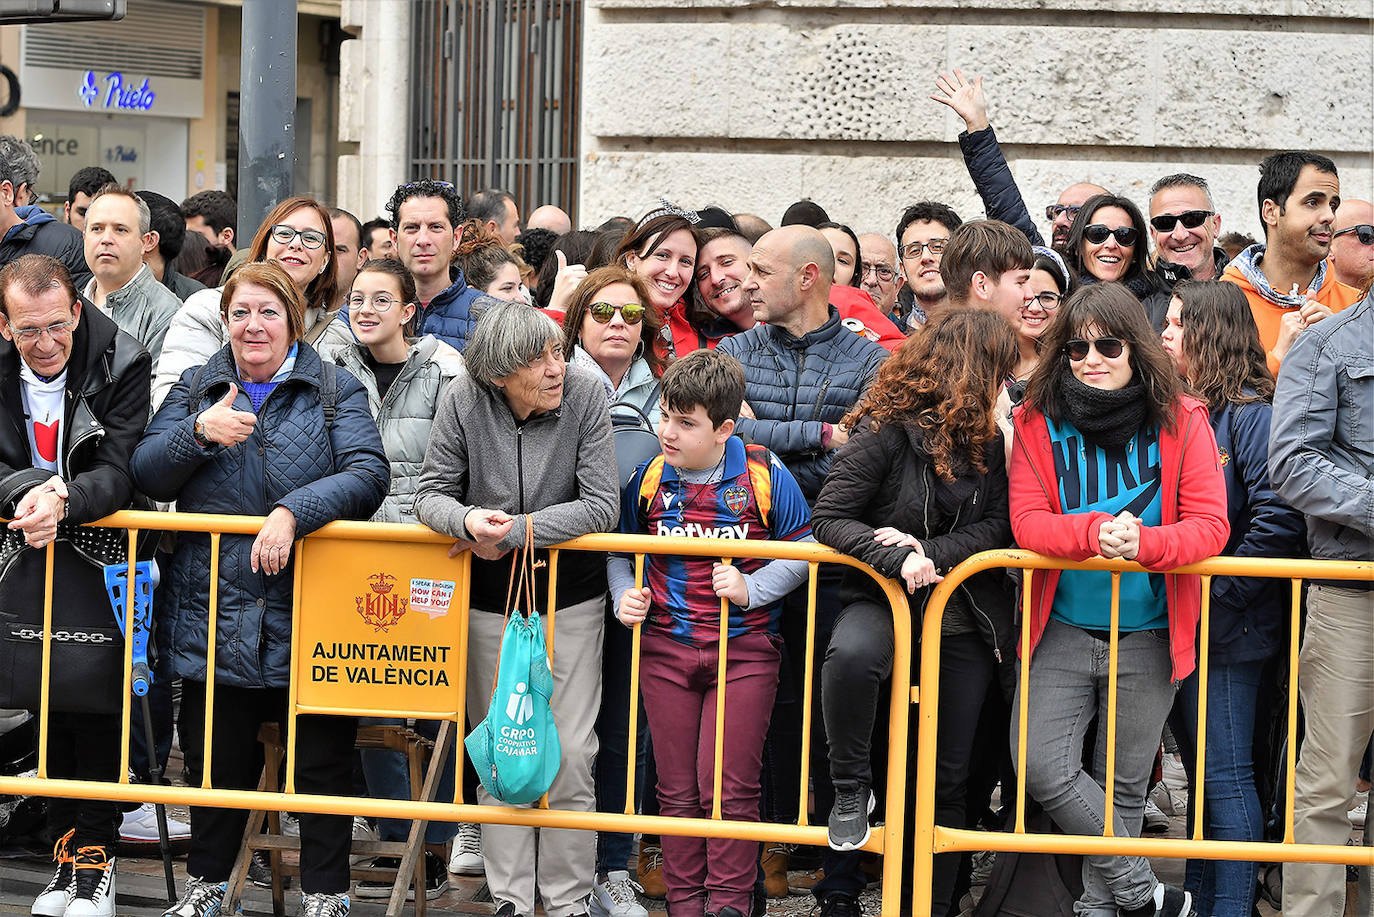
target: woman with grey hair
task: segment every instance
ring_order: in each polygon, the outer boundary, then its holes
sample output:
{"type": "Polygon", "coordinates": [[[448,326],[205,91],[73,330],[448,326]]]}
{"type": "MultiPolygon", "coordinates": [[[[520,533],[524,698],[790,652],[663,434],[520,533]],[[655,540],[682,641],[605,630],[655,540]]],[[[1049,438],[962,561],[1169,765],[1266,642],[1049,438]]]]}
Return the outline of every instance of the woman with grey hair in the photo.
{"type": "MultiPolygon", "coordinates": [[[[472,551],[466,710],[472,726],[486,717],[503,631],[503,615],[516,547],[524,545],[527,514],[537,549],[585,534],[609,530],[618,516],[618,492],[605,385],[585,368],[564,363],[561,330],[546,316],[522,303],[502,302],[488,306],[479,319],[463,353],[465,368],[444,391],[433,423],[414,508],[421,522],[457,539],[451,554],[472,551]]],[[[553,662],[554,686],[551,705],[562,747],[562,765],[548,795],[550,808],[592,812],[595,801],[591,766],[597,749],[594,727],[600,704],[605,582],[603,566],[570,559],[559,564],[553,662]]],[[[536,887],[549,917],[586,915],[595,869],[595,838],[581,832],[487,824],[482,827],[486,877],[499,917],[534,914],[536,887]]],[[[547,563],[536,570],[535,596],[547,596],[547,563]]],[[[484,805],[502,804],[481,789],[477,800],[484,805]]]]}

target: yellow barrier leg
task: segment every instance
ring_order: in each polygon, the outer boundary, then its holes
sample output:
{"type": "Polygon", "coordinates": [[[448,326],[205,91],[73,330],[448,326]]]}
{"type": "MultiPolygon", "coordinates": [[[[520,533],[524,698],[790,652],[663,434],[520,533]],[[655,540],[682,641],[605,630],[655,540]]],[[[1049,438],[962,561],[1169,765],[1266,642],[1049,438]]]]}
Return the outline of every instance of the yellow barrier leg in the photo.
{"type": "Polygon", "coordinates": [[[1288,712],[1288,740],[1286,744],[1285,804],[1284,813],[1284,844],[1295,844],[1295,786],[1297,719],[1299,694],[1298,686],[1302,596],[1302,579],[1296,577],[1291,580],[1290,654],[1288,712]]]}
{"type": "Polygon", "coordinates": [[[1105,785],[1104,837],[1114,837],[1113,825],[1115,782],[1118,655],[1119,647],[1119,623],[1120,572],[1112,571],[1111,576],[1111,595],[1108,694],[1105,785]]]}
{"type": "MultiPolygon", "coordinates": [[[[137,550],[137,530],[129,529],[128,534],[128,549],[125,594],[123,701],[121,705],[121,727],[119,783],[128,783],[132,704],[132,691],[133,641],[135,613],[135,589],[137,550]]],[[[154,751],[149,750],[150,759],[154,751]]]]}
{"type": "Polygon", "coordinates": [[[213,720],[217,641],[217,606],[221,533],[213,532],[210,536],[210,560],[207,619],[207,639],[205,695],[202,789],[211,789],[213,720]]]}
{"type": "Polygon", "coordinates": [[[799,811],[798,824],[804,826],[808,824],[811,736],[815,670],[815,634],[819,563],[812,562],[808,566],[808,593],[806,639],[806,654],[801,734],[801,747],[799,793],[799,811]]]}
{"type": "Polygon", "coordinates": [[[1016,813],[1014,833],[1025,834],[1027,737],[1028,723],[1029,674],[1031,655],[1030,637],[1034,610],[1032,606],[1032,577],[1035,571],[1026,568],[1022,589],[1022,623],[1020,639],[1020,652],[1018,729],[1016,813]]]}
{"type": "MultiPolygon", "coordinates": [[[[717,676],[713,781],[712,819],[719,821],[722,817],[723,746],[725,717],[725,702],[727,671],[727,648],[729,633],[729,603],[727,599],[721,598],[721,604],[718,644],[718,672],[717,676]]],[[[731,558],[722,557],[722,564],[731,565],[731,558]]]]}
{"type": "MultiPolygon", "coordinates": [[[[626,792],[624,814],[631,815],[635,814],[634,803],[635,799],[638,738],[639,683],[642,625],[637,623],[632,630],[629,709],[628,716],[626,792]]],[[[639,552],[635,557],[635,589],[644,589],[645,554],[639,552]]]]}
{"type": "Polygon", "coordinates": [[[1202,840],[1205,803],[1205,761],[1208,706],[1208,677],[1210,650],[1210,599],[1211,575],[1203,575],[1201,587],[1201,612],[1199,648],[1196,752],[1194,777],[1192,783],[1194,795],[1193,810],[1194,821],[1193,840],[1202,840]]]}
{"type": "Polygon", "coordinates": [[[51,687],[51,644],[53,628],[52,613],[52,598],[55,556],[55,542],[50,542],[45,548],[45,573],[43,603],[43,618],[41,644],[41,672],[40,697],[42,701],[39,711],[39,743],[37,776],[42,779],[47,777],[47,757],[49,729],[49,712],[51,705],[48,701],[51,687]]]}

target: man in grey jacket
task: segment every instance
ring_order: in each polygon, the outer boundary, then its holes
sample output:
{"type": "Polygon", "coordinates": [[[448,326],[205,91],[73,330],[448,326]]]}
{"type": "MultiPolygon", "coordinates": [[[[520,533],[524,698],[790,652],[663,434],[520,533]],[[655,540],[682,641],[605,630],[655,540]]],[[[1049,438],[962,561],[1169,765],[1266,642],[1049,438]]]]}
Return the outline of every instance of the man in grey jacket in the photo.
{"type": "Polygon", "coordinates": [[[155,365],[160,355],[163,341],[173,316],[182,307],[179,299],[160,283],[143,261],[146,251],[157,248],[158,240],[151,230],[151,212],[146,202],[131,192],[116,186],[107,186],[96,192],[87,209],[84,238],[85,258],[93,276],[82,293],[98,308],[114,319],[121,329],[136,338],[148,351],[155,365]]]}
{"type": "MultiPolygon", "coordinates": [[[[1301,333],[1284,359],[1275,390],[1269,468],[1278,495],[1305,515],[1313,558],[1368,561],[1374,557],[1374,333],[1374,296],[1301,333]]],[[[1295,774],[1295,839],[1300,843],[1343,845],[1351,834],[1346,813],[1353,795],[1360,761],[1374,728],[1374,581],[1314,581],[1309,589],[1308,616],[1299,663],[1298,688],[1306,716],[1304,740],[1295,774]]],[[[1298,915],[1336,915],[1344,912],[1344,868],[1340,865],[1289,863],[1284,867],[1283,912],[1298,915]]]]}

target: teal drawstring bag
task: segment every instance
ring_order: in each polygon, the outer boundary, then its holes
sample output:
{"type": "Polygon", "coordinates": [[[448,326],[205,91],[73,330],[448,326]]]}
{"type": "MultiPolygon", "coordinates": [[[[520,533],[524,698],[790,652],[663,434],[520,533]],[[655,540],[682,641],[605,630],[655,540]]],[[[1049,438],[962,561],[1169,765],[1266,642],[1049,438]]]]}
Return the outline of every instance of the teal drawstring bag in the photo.
{"type": "Polygon", "coordinates": [[[561,745],[551,709],[554,682],[539,615],[534,609],[534,560],[531,518],[526,514],[525,546],[513,563],[507,602],[507,614],[488,713],[463,742],[483,787],[497,800],[514,806],[535,803],[548,791],[561,766],[561,745]]]}

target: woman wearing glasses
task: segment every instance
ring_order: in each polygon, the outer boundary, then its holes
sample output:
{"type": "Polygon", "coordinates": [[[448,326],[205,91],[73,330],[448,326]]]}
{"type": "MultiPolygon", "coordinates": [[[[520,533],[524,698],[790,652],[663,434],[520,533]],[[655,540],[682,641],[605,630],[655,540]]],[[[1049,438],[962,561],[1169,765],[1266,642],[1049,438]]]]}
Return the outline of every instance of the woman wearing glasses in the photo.
{"type": "MultiPolygon", "coordinates": [[[[212,781],[216,788],[251,789],[257,786],[264,760],[256,738],[262,722],[276,722],[285,733],[291,664],[294,543],[337,519],[366,519],[375,512],[388,490],[389,466],[362,387],[349,373],[324,363],[304,339],[305,305],[296,277],[275,261],[242,264],[224,287],[222,316],[230,340],[203,365],[188,369],[168,395],[133,454],[131,469],[137,488],[156,500],[176,500],[182,511],[266,517],[257,535],[224,535],[218,552],[218,583],[210,582],[214,561],[210,535],[182,533],[171,562],[164,613],[173,669],[184,685],[178,730],[192,770],[200,770],[206,741],[206,683],[214,679],[212,781]],[[212,594],[217,596],[216,656],[209,667],[206,640],[212,594]]],[[[163,917],[189,917],[218,913],[244,830],[246,811],[193,806],[185,894],[163,917]]],[[[350,815],[300,814],[303,916],[342,917],[348,913],[350,815]]],[[[304,715],[298,718],[296,773],[301,793],[350,794],[356,721],[349,717],[304,715]]]]}
{"type": "MultiPolygon", "coordinates": [[[[376,259],[363,263],[346,300],[350,327],[357,342],[338,346],[324,355],[362,383],[370,412],[377,425],[391,470],[391,482],[387,495],[370,521],[417,523],[414,504],[426,447],[442,390],[461,370],[461,359],[455,348],[431,335],[413,337],[418,298],[415,281],[409,271],[396,259],[376,259]]],[[[379,798],[412,799],[405,755],[397,751],[372,749],[360,753],[369,795],[379,798]]],[[[431,820],[425,830],[425,897],[430,900],[443,892],[448,882],[445,846],[462,829],[465,844],[481,844],[475,827],[431,820]]],[[[378,820],[381,841],[404,841],[408,835],[409,821],[385,818],[378,820]]],[[[357,884],[358,898],[389,897],[391,881],[364,880],[357,884]]],[[[456,756],[447,757],[436,799],[452,799],[456,756]]],[[[421,720],[415,728],[432,739],[437,736],[439,722],[421,720]]],[[[374,867],[399,869],[400,858],[377,858],[374,867]]],[[[363,725],[404,725],[399,719],[364,719],[363,725]]]]}
{"type": "Polygon", "coordinates": [[[1139,300],[1143,300],[1156,290],[1149,274],[1147,261],[1148,247],[1145,219],[1137,206],[1127,198],[1109,194],[1099,194],[1088,199],[1079,210],[1070,229],[1064,252],[1068,265],[1084,285],[1102,281],[1114,281],[1122,284],[1139,300]]]}
{"type": "Polygon", "coordinates": [[[602,379],[614,415],[618,406],[626,405],[645,415],[651,424],[657,424],[659,417],[659,379],[666,364],[663,358],[646,341],[656,340],[661,326],[660,316],[646,304],[651,300],[648,284],[631,270],[612,265],[593,270],[575,291],[564,318],[564,349],[573,365],[586,367],[602,379]]]}
{"type": "MultiPolygon", "coordinates": [[[[1177,373],[1135,298],[1118,283],[1099,283],[1078,290],[1060,306],[1060,314],[1043,336],[1043,360],[1030,377],[1023,406],[1014,414],[1015,437],[1010,474],[1011,522],[1017,544],[1039,553],[1079,561],[1098,555],[1134,561],[1153,571],[1166,571],[1219,553],[1228,537],[1226,489],[1204,403],[1183,394],[1177,373]]],[[[1108,672],[1113,619],[1110,573],[1050,570],[1027,573],[1032,606],[1027,682],[1029,719],[1025,766],[1026,788],[1065,832],[1100,836],[1104,831],[1108,672]],[[1082,766],[1086,728],[1099,718],[1091,774],[1082,766]]],[[[1201,597],[1199,576],[1152,573],[1123,573],[1119,585],[1113,832],[1119,836],[1138,836],[1153,761],[1178,683],[1193,671],[1201,597]]],[[[1081,913],[1149,917],[1184,917],[1193,913],[1189,894],[1159,883],[1144,857],[1092,856],[1085,858],[1081,913]]],[[[1019,737],[1012,727],[1013,757],[1019,737]]]]}
{"type": "MultiPolygon", "coordinates": [[[[261,224],[248,250],[247,263],[271,261],[281,266],[305,301],[303,340],[320,350],[351,341],[352,336],[346,323],[333,321],[337,313],[328,311],[337,294],[336,264],[331,255],[335,245],[329,210],[310,197],[292,197],[278,204],[261,224]]],[[[204,364],[229,340],[229,329],[220,316],[223,287],[195,292],[172,318],[155,372],[152,401],[155,411],[186,369],[204,364]]]]}

